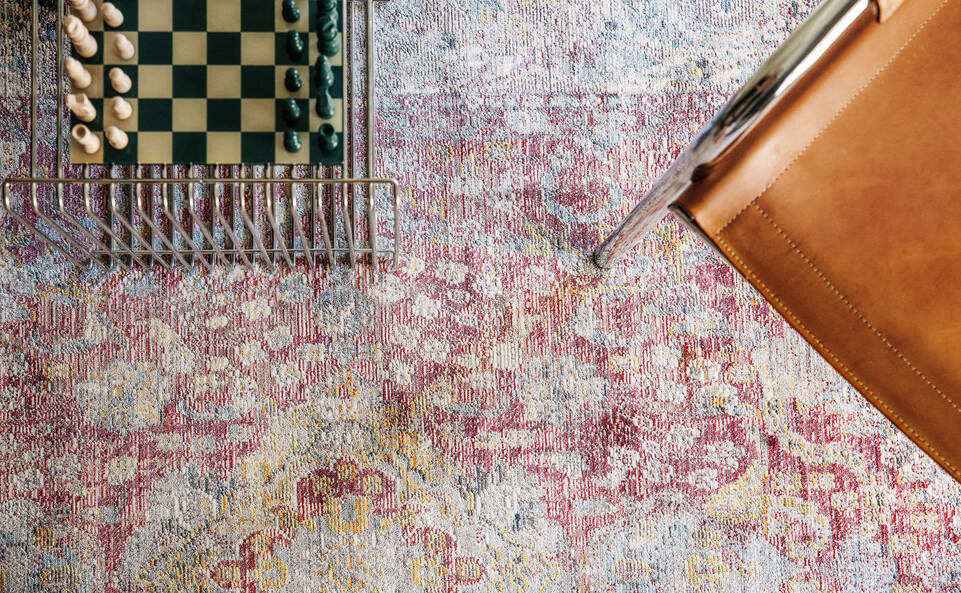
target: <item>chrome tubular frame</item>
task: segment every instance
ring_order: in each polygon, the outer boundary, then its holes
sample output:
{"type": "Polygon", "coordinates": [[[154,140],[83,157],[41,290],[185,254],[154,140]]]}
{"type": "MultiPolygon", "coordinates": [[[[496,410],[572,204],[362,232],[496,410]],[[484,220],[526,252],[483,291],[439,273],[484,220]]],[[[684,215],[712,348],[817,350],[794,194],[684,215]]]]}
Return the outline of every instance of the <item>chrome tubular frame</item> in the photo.
{"type": "MultiPolygon", "coordinates": [[[[268,268],[274,268],[272,257],[281,254],[290,268],[301,255],[312,268],[316,259],[326,255],[332,264],[335,255],[351,254],[387,257],[397,266],[401,253],[397,248],[345,247],[332,247],[332,238],[322,228],[324,248],[301,240],[300,250],[289,248],[283,243],[276,247],[266,248],[262,240],[262,234],[250,216],[245,198],[237,196],[244,228],[251,238],[253,245],[248,245],[238,234],[238,230],[220,209],[220,193],[214,187],[218,185],[247,185],[270,191],[271,186],[282,185],[289,188],[288,201],[289,215],[294,217],[294,231],[299,239],[304,238],[299,228],[296,194],[299,187],[320,192],[326,187],[361,186],[370,188],[383,187],[390,194],[394,217],[394,236],[399,238],[401,221],[399,184],[391,179],[364,178],[360,179],[285,178],[267,177],[254,179],[238,177],[94,179],[53,178],[40,180],[33,178],[9,178],[0,183],[0,195],[4,208],[23,224],[34,226],[17,212],[10,201],[15,188],[24,188],[34,195],[46,185],[68,195],[72,187],[80,186],[88,202],[91,188],[104,185],[109,191],[109,212],[130,237],[123,240],[111,229],[112,239],[120,244],[111,249],[98,240],[96,248],[88,250],[59,227],[36,204],[35,209],[38,216],[57,230],[70,244],[70,250],[34,227],[38,236],[48,245],[81,267],[91,263],[107,269],[111,262],[128,269],[135,264],[144,265],[152,259],[166,269],[178,264],[187,267],[198,260],[209,270],[215,262],[227,263],[226,256],[235,256],[247,267],[251,267],[258,254],[268,268]],[[164,198],[164,216],[172,222],[172,231],[167,234],[154,214],[146,212],[141,190],[153,191],[158,188],[166,195],[171,187],[182,188],[189,196],[195,196],[197,186],[206,186],[214,204],[214,214],[208,221],[210,228],[201,227],[209,248],[199,247],[186,232],[176,213],[169,210],[169,199],[164,198]],[[117,185],[130,189],[135,200],[132,211],[146,226],[135,224],[133,215],[122,211],[118,199],[117,185]],[[163,247],[157,247],[140,232],[148,228],[163,247]],[[229,240],[224,246],[214,238],[222,230],[229,240]],[[174,245],[175,232],[187,246],[182,248],[174,245]]],[[[102,229],[110,229],[109,221],[88,211],[87,215],[102,229]]],[[[280,232],[272,215],[268,214],[275,232],[280,232]]],[[[190,217],[198,217],[192,204],[189,209],[190,217]]]]}
{"type": "MultiPolygon", "coordinates": [[[[667,171],[660,177],[632,211],[595,251],[593,258],[598,267],[607,268],[630,249],[665,215],[667,207],[691,187],[698,172],[727,154],[739,140],[746,136],[770,110],[843,36],[865,11],[877,8],[873,0],[825,0],[798,28],[727,103],[713,120],[698,133],[694,141],[685,148],[667,171]]],[[[686,224],[692,222],[679,213],[686,224]]]]}

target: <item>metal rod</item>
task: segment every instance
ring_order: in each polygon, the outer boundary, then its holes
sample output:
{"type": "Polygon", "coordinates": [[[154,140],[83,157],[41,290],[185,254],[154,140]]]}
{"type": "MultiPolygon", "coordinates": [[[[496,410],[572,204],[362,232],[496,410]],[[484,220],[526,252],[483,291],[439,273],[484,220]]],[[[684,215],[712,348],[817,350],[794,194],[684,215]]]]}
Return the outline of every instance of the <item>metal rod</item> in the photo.
{"type": "MultiPolygon", "coordinates": [[[[58,211],[61,217],[65,219],[73,225],[83,236],[102,249],[109,250],[108,246],[95,236],[72,214],[66,210],[65,203],[63,197],[63,184],[57,184],[58,192],[58,211]]],[[[110,259],[121,267],[128,270],[131,269],[113,252],[111,252],[110,259]]]]}
{"type": "MultiPolygon", "coordinates": [[[[142,192],[135,192],[136,199],[132,205],[152,232],[155,233],[160,242],[165,246],[173,253],[183,266],[189,267],[189,264],[182,255],[180,250],[176,249],[172,243],[155,223],[152,218],[152,214],[148,215],[143,209],[142,192]]],[[[150,244],[150,250],[155,251],[154,245],[150,244]]],[[[164,191],[164,202],[166,202],[166,191],[164,191]]],[[[152,193],[152,187],[148,186],[151,195],[152,193]]],[[[166,185],[161,187],[166,190],[166,185]]]]}
{"type": "MultiPolygon", "coordinates": [[[[268,223],[270,229],[270,246],[276,249],[280,240],[275,225],[268,223]]],[[[264,199],[264,214],[270,212],[274,201],[269,197],[265,196],[264,199]]],[[[269,177],[275,175],[277,169],[271,168],[270,171],[270,175],[267,174],[267,166],[265,163],[264,168],[264,177],[269,177]]],[[[267,194],[272,193],[272,189],[267,189],[267,183],[264,186],[264,193],[267,194]]],[[[277,259],[275,255],[272,263],[277,264],[277,259]]]]}
{"type": "MultiPolygon", "coordinates": [[[[376,154],[375,149],[376,142],[375,117],[376,104],[375,95],[375,73],[376,53],[374,0],[367,0],[367,165],[366,176],[370,178],[374,176],[376,154]]],[[[376,230],[377,224],[376,217],[375,190],[373,185],[367,185],[368,201],[368,233],[371,250],[371,261],[375,276],[378,269],[376,239],[376,230]]]]}
{"type": "MultiPolygon", "coordinates": [[[[134,245],[134,240],[144,243],[148,251],[154,251],[152,241],[137,229],[134,217],[135,213],[139,210],[135,205],[139,198],[139,193],[142,189],[142,185],[124,185],[123,187],[129,190],[128,201],[127,199],[128,209],[125,213],[131,235],[131,245],[134,245]]],[[[130,166],[133,179],[140,179],[141,176],[139,164],[130,166]]],[[[159,255],[153,259],[162,259],[159,255]]],[[[149,234],[149,228],[145,231],[149,234]]],[[[120,224],[124,224],[122,219],[120,224]]],[[[142,212],[140,217],[143,218],[142,212]]]]}
{"type": "MultiPolygon", "coordinates": [[[[331,266],[336,266],[337,264],[334,254],[332,237],[329,233],[329,228],[324,211],[324,205],[320,203],[322,195],[323,185],[316,183],[312,183],[310,187],[313,187],[314,212],[319,218],[323,241],[328,256],[328,260],[331,266]]],[[[313,227],[316,223],[316,220],[312,217],[311,223],[313,227]]],[[[313,245],[316,249],[316,240],[313,245]]]]}
{"type": "MultiPolygon", "coordinates": [[[[230,264],[212,235],[213,231],[214,218],[212,215],[210,223],[212,228],[208,231],[207,225],[198,217],[196,206],[196,181],[190,180],[188,190],[188,202],[189,206],[188,211],[204,239],[208,242],[211,247],[211,257],[208,265],[212,268],[215,258],[226,266],[230,264]]],[[[198,253],[205,253],[203,249],[198,249],[198,253]]],[[[190,174],[192,177],[193,169],[191,165],[190,174]]]]}
{"type": "MultiPolygon", "coordinates": [[[[186,236],[189,236],[190,240],[194,241],[193,217],[188,217],[185,222],[184,227],[186,231],[186,236]]],[[[190,163],[180,173],[186,177],[192,176],[194,164],[190,163]]],[[[188,185],[181,186],[181,204],[182,206],[188,185]]],[[[177,217],[178,221],[182,220],[179,215],[177,217]]]]}
{"type": "MultiPolygon", "coordinates": [[[[278,224],[275,213],[275,203],[272,183],[267,185],[271,188],[267,194],[266,213],[269,223],[277,239],[274,243],[275,247],[279,247],[280,252],[290,267],[294,267],[293,263],[286,245],[286,239],[281,230],[278,224]]],[[[277,252],[275,249],[275,256],[277,252]]]]}
{"type": "MultiPolygon", "coordinates": [[[[332,209],[334,209],[334,216],[336,216],[336,204],[339,202],[342,213],[349,256],[349,262],[352,267],[356,265],[356,250],[352,232],[353,224],[349,206],[346,202],[346,193],[342,192],[339,201],[332,190],[332,209]]],[[[336,225],[336,219],[332,222],[336,225]]]]}
{"type": "Polygon", "coordinates": [[[215,190],[213,195],[214,209],[215,215],[224,226],[224,230],[231,243],[231,249],[224,249],[225,253],[231,254],[234,258],[233,264],[236,264],[236,258],[238,254],[247,268],[253,268],[252,264],[244,250],[243,245],[237,238],[233,231],[232,226],[225,218],[220,208],[219,194],[216,191],[216,183],[214,186],[215,190]]]}
{"type": "MultiPolygon", "coordinates": [[[[117,210],[115,193],[111,190],[110,197],[109,206],[115,217],[120,223],[130,234],[132,238],[131,243],[131,249],[133,250],[133,239],[135,239],[144,245],[148,253],[166,269],[170,270],[171,268],[158,252],[148,243],[130,221],[117,210]]],[[[140,250],[134,250],[139,252],[140,250]]]]}
{"type": "MultiPolygon", "coordinates": [[[[100,216],[96,215],[92,210],[90,194],[91,184],[83,183],[83,188],[85,209],[88,216],[95,221],[99,228],[107,234],[110,239],[111,252],[116,254],[118,247],[131,256],[131,267],[134,262],[143,267],[147,267],[146,265],[122,239],[116,235],[111,227],[104,223],[100,216]]],[[[84,165],[85,176],[86,176],[88,167],[84,165]]]]}
{"type": "MultiPolygon", "coordinates": [[[[297,198],[296,185],[293,181],[289,187],[290,194],[289,209],[295,235],[300,238],[301,246],[310,269],[314,270],[316,266],[310,245],[304,232],[301,213],[297,207],[297,198]]],[[[292,169],[291,174],[293,178],[294,171],[292,169]]]]}
{"type": "Polygon", "coordinates": [[[311,233],[310,244],[311,249],[317,249],[317,215],[316,204],[318,203],[316,199],[316,192],[318,188],[313,184],[308,184],[308,203],[304,206],[309,209],[309,217],[308,219],[311,233]]]}
{"type": "MultiPolygon", "coordinates": [[[[246,193],[246,184],[240,184],[240,212],[243,222],[251,233],[253,242],[262,255],[264,260],[269,268],[274,269],[274,265],[261,239],[260,234],[247,212],[246,193]]],[[[243,178],[244,169],[243,164],[241,167],[241,175],[243,178]]],[[[251,205],[255,208],[256,196],[253,196],[254,204],[251,205]]]]}
{"type": "MultiPolygon", "coordinates": [[[[65,240],[75,249],[79,251],[85,257],[89,257],[89,253],[84,246],[75,239],[65,230],[53,220],[44,214],[40,208],[36,185],[31,192],[31,203],[33,211],[38,217],[49,225],[65,240]]],[[[96,259],[96,263],[105,270],[105,271],[110,269],[100,261],[96,259]]]]}
{"type": "Polygon", "coordinates": [[[45,243],[66,257],[78,267],[83,268],[84,266],[71,254],[54,241],[48,237],[33,224],[14,210],[10,204],[9,200],[10,198],[7,185],[3,183],[2,190],[2,196],[5,209],[22,225],[30,229],[45,243]]]}
{"type": "Polygon", "coordinates": [[[185,229],[172,209],[168,199],[168,195],[165,191],[163,194],[163,212],[177,233],[179,233],[183,240],[189,247],[193,255],[191,259],[193,261],[199,260],[208,270],[213,271],[212,265],[204,258],[200,255],[200,251],[190,235],[185,229]]]}

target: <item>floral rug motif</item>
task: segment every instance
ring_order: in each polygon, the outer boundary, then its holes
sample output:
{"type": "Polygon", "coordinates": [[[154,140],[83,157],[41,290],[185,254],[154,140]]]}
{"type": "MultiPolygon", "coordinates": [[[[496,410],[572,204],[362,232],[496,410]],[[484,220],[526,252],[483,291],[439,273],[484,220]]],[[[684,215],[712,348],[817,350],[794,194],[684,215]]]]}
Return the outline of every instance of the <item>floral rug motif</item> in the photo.
{"type": "MultiPolygon", "coordinates": [[[[398,268],[281,272],[220,269],[214,274],[141,272],[78,276],[5,215],[0,229],[0,593],[39,592],[595,592],[958,592],[961,581],[961,488],[852,390],[741,280],[693,235],[668,219],[610,272],[594,269],[587,256],[699,127],[814,6],[814,1],[605,0],[432,2],[391,0],[380,9],[380,172],[396,177],[405,189],[405,254],[398,268]]],[[[3,83],[0,101],[0,175],[25,171],[27,43],[22,2],[0,0],[3,83]]]]}

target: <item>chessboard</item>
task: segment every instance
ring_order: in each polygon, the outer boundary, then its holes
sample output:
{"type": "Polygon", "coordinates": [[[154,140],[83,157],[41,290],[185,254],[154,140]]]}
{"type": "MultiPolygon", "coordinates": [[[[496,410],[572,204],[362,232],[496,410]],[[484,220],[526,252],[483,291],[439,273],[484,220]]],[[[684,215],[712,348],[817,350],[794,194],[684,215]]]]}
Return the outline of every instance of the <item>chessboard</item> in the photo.
{"type": "Polygon", "coordinates": [[[103,0],[91,0],[97,7],[97,17],[83,24],[97,43],[96,54],[83,58],[72,43],[71,55],[91,74],[92,82],[82,90],[72,83],[71,93],[85,93],[96,110],[96,117],[87,123],[71,112],[71,130],[80,123],[100,139],[100,149],[88,155],[75,137],[71,137],[71,163],[134,164],[221,164],[258,163],[344,165],[343,0],[110,0],[124,18],[116,28],[106,24],[100,7],[103,0]],[[109,72],[118,67],[130,80],[130,89],[120,94],[114,87],[109,72]],[[126,132],[126,147],[117,150],[104,134],[112,125],[126,132]],[[121,33],[133,44],[134,55],[125,61],[114,43],[121,33]],[[131,107],[130,115],[120,120],[112,108],[114,96],[121,96],[131,107]],[[330,29],[336,21],[336,39],[330,29]],[[327,35],[317,34],[326,25],[327,35]]]}

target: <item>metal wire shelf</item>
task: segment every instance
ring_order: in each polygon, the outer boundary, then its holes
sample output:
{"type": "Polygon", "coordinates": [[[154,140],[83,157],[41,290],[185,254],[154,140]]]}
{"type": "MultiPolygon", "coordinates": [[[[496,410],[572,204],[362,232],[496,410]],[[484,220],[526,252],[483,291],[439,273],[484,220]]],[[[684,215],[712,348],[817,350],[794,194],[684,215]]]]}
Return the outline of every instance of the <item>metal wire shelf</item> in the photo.
{"type": "Polygon", "coordinates": [[[52,26],[56,27],[54,56],[55,75],[47,78],[42,70],[40,34],[43,8],[38,0],[31,0],[30,131],[29,173],[4,179],[0,187],[4,210],[48,247],[81,268],[119,269],[184,267],[211,270],[218,264],[254,266],[258,262],[274,270],[281,264],[293,269],[304,262],[312,269],[321,264],[335,266],[345,258],[351,267],[366,260],[376,272],[380,260],[397,264],[400,256],[401,214],[398,182],[373,175],[376,157],[374,82],[376,71],[375,6],[388,0],[341,0],[344,17],[343,43],[344,127],[344,166],[292,165],[265,163],[178,165],[68,165],[69,141],[65,139],[64,42],[62,19],[67,15],[64,0],[57,0],[52,26]],[[360,135],[366,146],[362,177],[354,177],[357,166],[355,155],[355,111],[361,107],[354,82],[355,11],[364,6],[366,73],[365,88],[366,120],[360,135]],[[40,80],[56,80],[55,176],[42,176],[39,162],[40,80]],[[378,204],[393,213],[382,221],[378,218],[378,204]],[[378,237],[387,228],[393,237],[378,237]]]}

